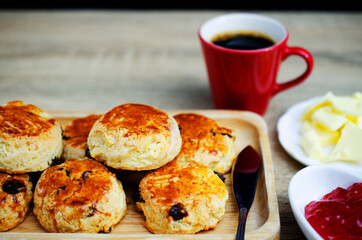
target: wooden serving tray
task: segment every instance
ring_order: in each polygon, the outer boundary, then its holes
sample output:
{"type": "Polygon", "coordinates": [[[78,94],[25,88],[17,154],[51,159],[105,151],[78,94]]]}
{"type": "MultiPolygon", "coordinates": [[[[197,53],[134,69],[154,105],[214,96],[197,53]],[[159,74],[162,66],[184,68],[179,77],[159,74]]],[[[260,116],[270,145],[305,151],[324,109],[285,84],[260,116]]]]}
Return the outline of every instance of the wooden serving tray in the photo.
{"type": "MultiPolygon", "coordinates": [[[[233,129],[236,135],[235,146],[238,153],[247,145],[251,145],[262,155],[263,163],[260,170],[255,198],[247,220],[246,233],[246,239],[279,239],[280,229],[280,223],[272,160],[266,122],[258,115],[250,112],[236,111],[210,110],[184,110],[182,111],[166,111],[172,114],[190,112],[202,114],[218,121],[220,125],[233,129]]],[[[122,183],[129,201],[126,214],[119,224],[117,224],[111,232],[107,234],[87,234],[49,233],[45,232],[31,211],[22,223],[15,228],[6,232],[0,233],[0,239],[50,239],[54,240],[59,239],[128,239],[132,240],[141,239],[207,239],[211,240],[216,239],[235,239],[238,222],[238,209],[233,194],[231,184],[231,175],[227,172],[225,182],[229,191],[229,199],[226,208],[226,212],[223,218],[218,224],[215,229],[198,233],[194,235],[158,235],[150,233],[143,225],[144,219],[143,215],[136,211],[132,197],[133,191],[137,189],[138,182],[145,173],[143,172],[129,172],[125,171],[120,173],[122,183]]],[[[102,114],[98,112],[57,112],[49,111],[49,113],[59,121],[64,126],[69,123],[73,118],[85,116],[89,114],[102,114]]]]}

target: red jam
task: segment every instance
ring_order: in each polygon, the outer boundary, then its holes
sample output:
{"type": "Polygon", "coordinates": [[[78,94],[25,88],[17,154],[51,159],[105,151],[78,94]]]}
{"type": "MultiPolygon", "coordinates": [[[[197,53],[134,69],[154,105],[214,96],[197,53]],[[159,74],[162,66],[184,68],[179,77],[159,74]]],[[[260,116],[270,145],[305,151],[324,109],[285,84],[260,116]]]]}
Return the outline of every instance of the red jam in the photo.
{"type": "Polygon", "coordinates": [[[339,187],[327,194],[319,201],[311,201],[305,208],[305,217],[315,230],[320,234],[323,239],[334,240],[362,240],[362,183],[355,183],[346,189],[339,187]]]}

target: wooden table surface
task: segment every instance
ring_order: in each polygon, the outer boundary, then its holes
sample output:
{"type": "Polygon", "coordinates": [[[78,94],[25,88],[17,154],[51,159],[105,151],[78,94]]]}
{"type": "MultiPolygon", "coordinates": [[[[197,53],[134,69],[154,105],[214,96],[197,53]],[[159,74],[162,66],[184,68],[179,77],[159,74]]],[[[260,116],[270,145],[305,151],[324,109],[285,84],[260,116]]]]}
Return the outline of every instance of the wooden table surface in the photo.
{"type": "MultiPolygon", "coordinates": [[[[121,11],[0,11],[0,104],[17,99],[37,105],[46,110],[108,110],[117,105],[128,102],[137,102],[149,104],[164,110],[175,109],[212,109],[213,106],[199,41],[196,34],[201,23],[210,18],[228,12],[222,11],[121,11]]],[[[259,13],[275,18],[285,24],[290,33],[289,46],[301,46],[309,50],[314,57],[315,67],[311,75],[306,82],[274,97],[264,118],[268,126],[273,160],[281,223],[280,239],[304,239],[290,208],[287,191],[290,179],[296,172],[304,167],[286,153],[278,141],[276,127],[277,120],[293,104],[330,91],[339,94],[349,94],[362,88],[362,14],[357,12],[350,13],[336,12],[286,12],[264,11],[259,13]]],[[[304,62],[296,57],[290,57],[281,67],[278,81],[282,82],[298,75],[304,70],[304,62]]]]}

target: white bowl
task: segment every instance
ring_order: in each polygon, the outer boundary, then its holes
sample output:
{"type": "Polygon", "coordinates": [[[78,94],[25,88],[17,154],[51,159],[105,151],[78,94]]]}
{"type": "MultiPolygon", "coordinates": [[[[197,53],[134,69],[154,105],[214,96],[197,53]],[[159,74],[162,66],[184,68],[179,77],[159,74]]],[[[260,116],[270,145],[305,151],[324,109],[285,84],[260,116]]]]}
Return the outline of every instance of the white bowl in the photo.
{"type": "Polygon", "coordinates": [[[305,206],[312,201],[321,199],[325,195],[338,187],[346,188],[357,182],[362,182],[362,176],[355,173],[350,173],[334,167],[319,165],[307,167],[301,170],[294,175],[289,184],[288,195],[289,193],[289,199],[294,216],[297,222],[307,239],[312,240],[322,240],[321,236],[318,234],[305,218],[304,211],[305,206]]]}

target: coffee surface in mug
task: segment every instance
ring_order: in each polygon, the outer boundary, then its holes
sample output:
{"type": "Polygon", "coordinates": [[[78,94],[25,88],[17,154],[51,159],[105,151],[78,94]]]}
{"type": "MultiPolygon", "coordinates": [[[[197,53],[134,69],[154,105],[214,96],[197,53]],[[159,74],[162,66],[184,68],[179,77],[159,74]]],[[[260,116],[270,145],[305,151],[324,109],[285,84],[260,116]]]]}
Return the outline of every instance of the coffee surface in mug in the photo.
{"type": "Polygon", "coordinates": [[[275,42],[272,38],[265,34],[260,32],[252,31],[230,31],[226,32],[218,33],[212,37],[211,42],[216,45],[226,48],[240,50],[255,50],[264,48],[269,47],[275,44],[275,42]]]}

